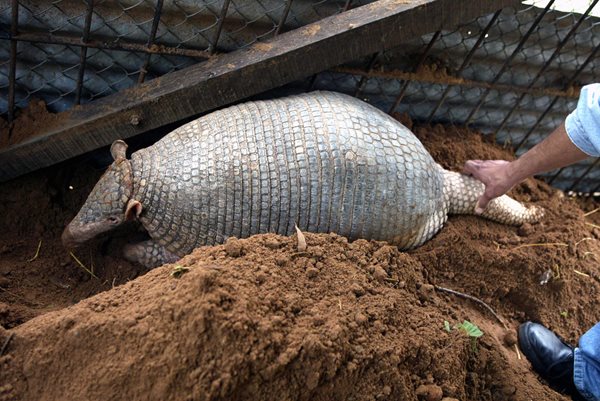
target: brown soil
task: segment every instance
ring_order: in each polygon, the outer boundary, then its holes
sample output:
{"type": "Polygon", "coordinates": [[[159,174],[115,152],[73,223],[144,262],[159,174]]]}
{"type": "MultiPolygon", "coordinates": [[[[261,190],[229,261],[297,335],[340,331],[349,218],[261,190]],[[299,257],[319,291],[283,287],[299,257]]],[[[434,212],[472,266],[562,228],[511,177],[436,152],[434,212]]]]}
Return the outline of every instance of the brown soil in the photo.
{"type": "MultiPolygon", "coordinates": [[[[100,172],[66,166],[40,172],[0,186],[0,270],[0,349],[7,344],[0,362],[0,400],[134,400],[316,399],[363,400],[495,400],[566,399],[543,384],[514,349],[514,328],[523,320],[538,319],[572,342],[600,318],[596,302],[600,290],[598,264],[600,230],[586,223],[600,224],[600,212],[585,216],[582,208],[590,212],[598,206],[591,198],[579,203],[537,180],[529,180],[511,192],[516,198],[546,207],[547,215],[541,224],[512,228],[465,215],[453,217],[433,240],[407,254],[383,243],[360,241],[349,243],[339,236],[306,234],[308,250],[298,253],[296,238],[265,235],[200,249],[176,263],[147,272],[119,258],[119,247],[137,233],[133,226],[78,251],[77,256],[98,278],[91,277],[60,247],[59,236],[63,226],[77,211],[100,172]],[[437,285],[473,295],[488,303],[510,327],[509,334],[493,316],[473,302],[435,290],[437,285]],[[485,334],[475,342],[458,329],[444,330],[444,320],[455,326],[465,320],[475,323],[485,334]],[[550,282],[541,286],[539,277],[549,270],[550,282]],[[38,257],[33,259],[41,239],[38,257]]],[[[432,154],[443,166],[459,169],[467,158],[512,158],[510,153],[466,129],[414,127],[432,154]]]]}
{"type": "Polygon", "coordinates": [[[43,134],[60,125],[68,116],[68,112],[56,114],[52,113],[47,110],[45,101],[37,99],[32,99],[25,109],[21,109],[16,113],[16,117],[12,124],[8,124],[4,119],[0,119],[0,148],[7,147],[24,141],[32,137],[43,134]]]}

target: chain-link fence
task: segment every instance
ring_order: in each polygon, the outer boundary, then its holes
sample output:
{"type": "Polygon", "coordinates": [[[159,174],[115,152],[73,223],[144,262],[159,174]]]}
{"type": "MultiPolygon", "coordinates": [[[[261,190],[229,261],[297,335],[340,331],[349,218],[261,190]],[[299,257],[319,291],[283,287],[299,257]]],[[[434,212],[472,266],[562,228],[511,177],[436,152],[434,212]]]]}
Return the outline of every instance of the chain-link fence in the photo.
{"type": "Polygon", "coordinates": [[[366,2],[359,0],[208,0],[202,1],[180,0],[163,0],[77,1],[69,0],[49,1],[13,1],[0,2],[1,43],[0,50],[0,115],[10,120],[12,111],[26,106],[32,98],[42,98],[52,112],[64,111],[76,104],[86,103],[144,81],[203,61],[217,54],[246,47],[258,41],[310,23],[366,2]],[[15,76],[11,79],[11,70],[15,76]]]}
{"type": "MultiPolygon", "coordinates": [[[[494,134],[500,143],[511,145],[521,154],[549,134],[575,108],[581,86],[597,81],[600,77],[600,61],[598,57],[600,45],[600,20],[588,14],[600,8],[594,0],[582,14],[551,11],[552,0],[545,9],[529,6],[517,10],[508,8],[465,24],[453,31],[432,33],[399,47],[319,74],[312,88],[332,89],[361,97],[387,112],[407,113],[414,121],[472,126],[484,133],[494,134]]],[[[598,193],[600,189],[600,171],[596,168],[598,160],[588,160],[582,163],[545,175],[549,182],[563,189],[598,193]]]]}
{"type": "MultiPolygon", "coordinates": [[[[600,78],[600,63],[597,58],[600,41],[600,19],[589,15],[600,11],[595,0],[582,13],[552,11],[554,0],[548,0],[543,8],[524,5],[516,10],[508,8],[463,24],[453,31],[434,32],[393,49],[326,71],[306,80],[305,88],[336,90],[361,97],[387,112],[407,113],[414,121],[466,125],[497,136],[499,142],[512,145],[521,153],[539,141],[555,128],[575,106],[580,87],[600,78]]],[[[58,112],[132,86],[138,83],[208,59],[218,53],[229,52],[368,2],[364,0],[317,1],[303,0],[170,0],[70,1],[13,1],[0,3],[1,44],[0,50],[0,114],[6,119],[15,110],[26,106],[32,98],[44,99],[51,111],[58,112]]],[[[600,191],[600,174],[593,160],[547,175],[550,182],[564,189],[591,192],[600,191]]]]}

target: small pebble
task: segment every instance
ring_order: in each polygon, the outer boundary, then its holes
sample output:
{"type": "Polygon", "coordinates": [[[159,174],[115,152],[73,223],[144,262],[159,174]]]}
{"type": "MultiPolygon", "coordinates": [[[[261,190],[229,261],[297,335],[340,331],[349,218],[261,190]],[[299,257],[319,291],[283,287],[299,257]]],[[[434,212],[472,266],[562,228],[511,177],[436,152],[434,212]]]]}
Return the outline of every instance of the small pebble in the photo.
{"type": "Polygon", "coordinates": [[[418,289],[417,294],[418,292],[418,296],[421,301],[427,301],[431,302],[433,300],[435,292],[434,286],[430,284],[422,284],[418,289]]]}
{"type": "Polygon", "coordinates": [[[265,246],[270,249],[277,249],[281,248],[282,244],[280,241],[274,238],[269,238],[265,240],[265,246]]]}
{"type": "Polygon", "coordinates": [[[65,317],[67,318],[64,318],[59,321],[59,325],[63,330],[67,330],[71,328],[76,324],[75,320],[69,317],[65,317]]]}
{"type": "Polygon", "coordinates": [[[351,286],[351,290],[357,298],[358,297],[362,296],[366,293],[365,292],[364,288],[360,285],[356,283],[351,286]]]}
{"type": "Polygon", "coordinates": [[[514,236],[510,238],[507,241],[509,245],[518,245],[520,244],[522,240],[518,236],[514,236]]]}
{"type": "Polygon", "coordinates": [[[507,396],[511,396],[517,392],[516,387],[511,385],[504,385],[502,388],[502,392],[507,396]]]}
{"type": "Polygon", "coordinates": [[[262,284],[267,281],[268,278],[266,274],[262,272],[260,273],[258,273],[256,277],[256,280],[258,284],[262,284]]]}
{"type": "Polygon", "coordinates": [[[373,276],[377,281],[381,282],[385,281],[386,278],[388,278],[388,274],[387,273],[381,266],[378,265],[374,267],[373,276]]]}
{"type": "Polygon", "coordinates": [[[530,235],[535,231],[534,227],[530,224],[528,223],[524,223],[519,227],[517,231],[518,235],[522,237],[526,237],[530,235]]]}
{"type": "Polygon", "coordinates": [[[441,388],[437,385],[433,384],[420,385],[416,390],[416,394],[419,399],[426,401],[441,401],[443,396],[443,392],[441,388]]]}
{"type": "Polygon", "coordinates": [[[319,271],[317,268],[313,267],[309,267],[306,271],[306,274],[308,278],[314,278],[318,275],[319,271]]]}
{"type": "Polygon", "coordinates": [[[362,325],[368,322],[368,318],[365,314],[358,312],[355,316],[355,322],[362,325]]]}
{"type": "Polygon", "coordinates": [[[242,244],[237,238],[231,237],[229,238],[228,238],[225,244],[225,251],[228,256],[233,257],[238,257],[242,254],[242,250],[243,250],[242,244]]]}
{"type": "Polygon", "coordinates": [[[517,342],[517,337],[516,333],[512,330],[507,330],[504,336],[504,343],[509,347],[510,347],[514,346],[517,342]]]}

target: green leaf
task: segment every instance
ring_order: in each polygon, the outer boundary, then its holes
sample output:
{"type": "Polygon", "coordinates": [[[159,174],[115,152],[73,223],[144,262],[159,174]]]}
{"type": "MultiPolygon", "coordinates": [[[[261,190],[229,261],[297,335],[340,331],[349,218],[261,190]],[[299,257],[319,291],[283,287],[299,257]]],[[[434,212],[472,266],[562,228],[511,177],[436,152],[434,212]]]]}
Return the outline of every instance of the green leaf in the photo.
{"type": "Polygon", "coordinates": [[[180,278],[183,274],[188,272],[190,269],[187,267],[186,267],[179,265],[175,265],[170,275],[175,278],[180,278]]]}
{"type": "Polygon", "coordinates": [[[444,329],[448,332],[452,331],[451,330],[451,328],[449,323],[446,319],[444,322],[444,329]]]}
{"type": "Polygon", "coordinates": [[[466,332],[466,334],[470,337],[477,338],[481,337],[484,333],[474,324],[466,320],[464,320],[462,324],[457,327],[461,329],[466,332]]]}

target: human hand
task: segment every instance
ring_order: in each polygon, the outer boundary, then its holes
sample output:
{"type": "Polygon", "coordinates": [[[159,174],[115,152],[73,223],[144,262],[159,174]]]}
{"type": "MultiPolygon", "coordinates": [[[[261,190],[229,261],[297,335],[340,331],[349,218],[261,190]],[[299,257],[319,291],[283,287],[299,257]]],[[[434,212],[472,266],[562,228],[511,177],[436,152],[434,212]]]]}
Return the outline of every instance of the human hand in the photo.
{"type": "Polygon", "coordinates": [[[468,160],[463,167],[463,173],[470,175],[482,182],[485,186],[485,190],[479,199],[475,211],[476,214],[481,214],[491,200],[504,194],[510,190],[518,181],[511,172],[510,166],[511,162],[504,160],[468,160]]]}

